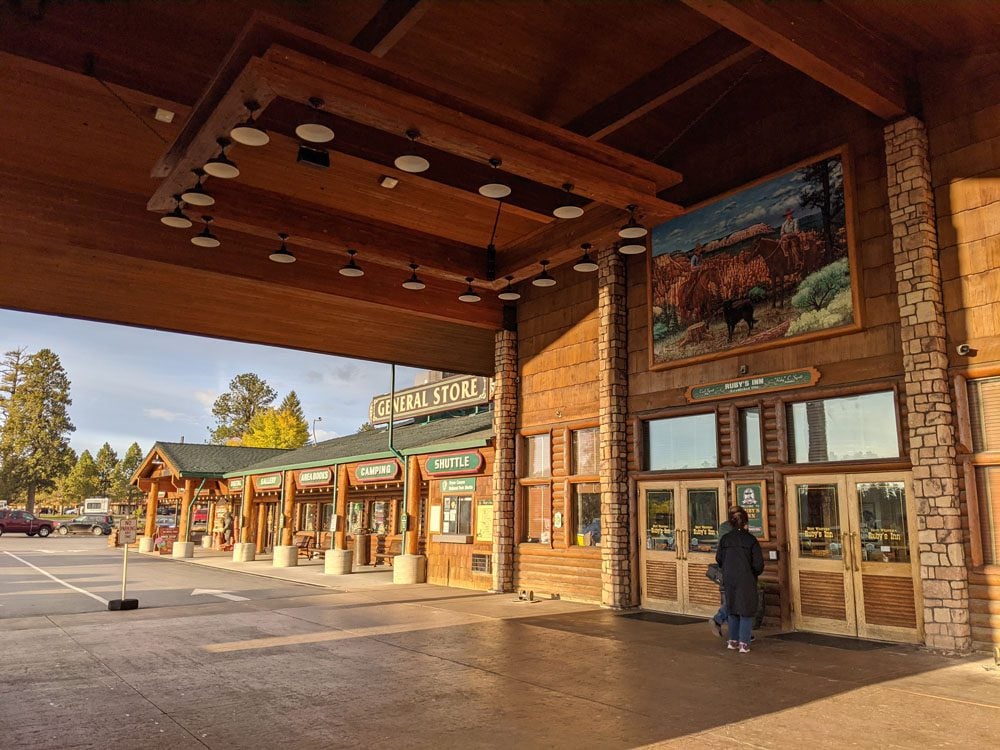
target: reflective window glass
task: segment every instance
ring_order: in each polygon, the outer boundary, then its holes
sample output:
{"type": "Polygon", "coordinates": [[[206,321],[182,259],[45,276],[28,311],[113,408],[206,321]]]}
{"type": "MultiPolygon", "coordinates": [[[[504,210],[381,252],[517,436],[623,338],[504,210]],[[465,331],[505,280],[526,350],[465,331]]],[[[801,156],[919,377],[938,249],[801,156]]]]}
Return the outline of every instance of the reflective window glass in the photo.
{"type": "Polygon", "coordinates": [[[747,466],[762,465],[762,454],[760,410],[755,407],[739,409],[740,452],[741,464],[747,466]]]}
{"type": "Polygon", "coordinates": [[[713,552],[718,548],[720,518],[719,517],[719,494],[717,489],[687,489],[687,501],[689,525],[687,542],[689,550],[704,552],[713,552]]]}
{"type": "Polygon", "coordinates": [[[444,496],[443,504],[442,533],[449,534],[471,535],[472,522],[472,496],[444,496]]]}
{"type": "Polygon", "coordinates": [[[836,485],[798,485],[797,489],[799,552],[800,557],[808,557],[842,559],[843,554],[839,502],[836,485]]]}
{"type": "Polygon", "coordinates": [[[675,543],[676,511],[673,490],[667,489],[646,490],[646,547],[651,550],[672,551],[676,549],[675,543]]]}
{"type": "Polygon", "coordinates": [[[572,431],[572,475],[596,475],[598,471],[598,437],[599,431],[597,427],[572,431]]]}
{"type": "Polygon", "coordinates": [[[573,504],[576,527],[576,544],[580,546],[600,546],[601,535],[600,518],[600,485],[596,483],[580,483],[572,485],[573,497],[573,504]]]}
{"type": "Polygon", "coordinates": [[[786,416],[789,435],[789,460],[793,463],[858,460],[899,457],[899,446],[894,393],[888,391],[846,397],[795,403],[787,407],[786,416]]]}
{"type": "Polygon", "coordinates": [[[718,466],[715,413],[711,413],[649,421],[645,423],[645,469],[653,471],[704,468],[714,468],[718,466]]]}
{"type": "Polygon", "coordinates": [[[901,482],[870,482],[857,484],[857,492],[860,509],[861,530],[859,539],[861,560],[871,562],[897,562],[908,563],[910,559],[908,540],[905,485],[901,482]]]}
{"type": "Polygon", "coordinates": [[[547,477],[551,474],[550,463],[550,438],[549,434],[525,436],[525,476],[531,478],[547,477]]]}

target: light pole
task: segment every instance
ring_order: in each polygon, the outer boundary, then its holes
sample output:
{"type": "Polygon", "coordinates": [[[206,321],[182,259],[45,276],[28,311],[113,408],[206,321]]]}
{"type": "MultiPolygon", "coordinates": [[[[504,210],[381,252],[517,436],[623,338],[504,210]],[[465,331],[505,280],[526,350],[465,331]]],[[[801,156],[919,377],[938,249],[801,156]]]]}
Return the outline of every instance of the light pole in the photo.
{"type": "Polygon", "coordinates": [[[312,419],[312,433],[314,446],[317,442],[316,435],[316,422],[322,422],[322,416],[312,419]]]}

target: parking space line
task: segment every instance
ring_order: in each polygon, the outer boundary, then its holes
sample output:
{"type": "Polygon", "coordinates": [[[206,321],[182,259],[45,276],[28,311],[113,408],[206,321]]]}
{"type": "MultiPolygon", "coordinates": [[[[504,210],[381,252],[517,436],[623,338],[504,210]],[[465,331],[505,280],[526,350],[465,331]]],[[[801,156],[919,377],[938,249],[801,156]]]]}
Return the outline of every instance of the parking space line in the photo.
{"type": "Polygon", "coordinates": [[[60,579],[37,566],[12,553],[9,551],[5,551],[5,554],[32,568],[42,574],[61,585],[97,600],[106,606],[108,604],[108,600],[60,579]]]}

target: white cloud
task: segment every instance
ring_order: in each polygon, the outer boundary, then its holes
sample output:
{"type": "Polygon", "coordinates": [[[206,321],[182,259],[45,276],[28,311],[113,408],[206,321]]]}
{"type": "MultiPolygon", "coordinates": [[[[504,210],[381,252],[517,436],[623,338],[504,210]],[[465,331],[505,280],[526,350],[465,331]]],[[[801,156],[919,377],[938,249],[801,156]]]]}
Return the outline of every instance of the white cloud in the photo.
{"type": "Polygon", "coordinates": [[[316,428],[316,439],[320,442],[331,439],[342,436],[337,431],[333,430],[327,430],[316,428]]]}
{"type": "Polygon", "coordinates": [[[190,416],[179,412],[176,412],[161,408],[143,408],[143,415],[151,419],[168,422],[175,422],[180,421],[189,422],[193,421],[190,416]]]}
{"type": "Polygon", "coordinates": [[[193,394],[194,399],[204,407],[209,410],[213,405],[217,397],[217,395],[209,391],[203,390],[196,390],[193,394]]]}

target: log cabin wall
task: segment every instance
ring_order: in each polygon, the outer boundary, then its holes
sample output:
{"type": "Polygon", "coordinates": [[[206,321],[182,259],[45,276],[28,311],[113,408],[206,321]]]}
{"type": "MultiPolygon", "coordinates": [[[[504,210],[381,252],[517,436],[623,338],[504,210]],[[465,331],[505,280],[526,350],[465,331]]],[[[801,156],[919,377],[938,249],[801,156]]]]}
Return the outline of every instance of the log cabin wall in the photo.
{"type": "Polygon", "coordinates": [[[514,567],[514,585],[517,590],[532,590],[538,595],[550,594],[581,601],[598,602],[601,597],[601,548],[577,546],[570,498],[572,491],[570,445],[572,430],[596,427],[598,418],[598,328],[596,275],[576,273],[567,266],[554,272],[558,285],[546,290],[528,287],[524,298],[518,305],[519,398],[519,482],[515,529],[517,543],[514,567]],[[548,435],[550,475],[540,478],[526,478],[524,439],[530,435],[548,435]],[[529,492],[544,493],[544,521],[549,535],[547,541],[527,542],[525,508],[529,492]]]}
{"type": "Polygon", "coordinates": [[[949,355],[959,422],[959,475],[962,493],[963,534],[969,563],[970,622],[974,646],[990,650],[1000,644],[1000,564],[996,534],[989,530],[1000,525],[1000,444],[984,439],[985,429],[973,436],[973,424],[996,426],[1000,420],[1000,399],[970,398],[969,389],[975,391],[981,383],[995,383],[1000,370],[1000,164],[1000,53],[977,55],[940,64],[924,72],[922,82],[937,222],[949,355]],[[972,351],[960,356],[956,347],[966,343],[972,351]]]}

